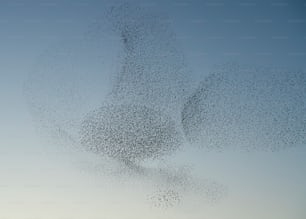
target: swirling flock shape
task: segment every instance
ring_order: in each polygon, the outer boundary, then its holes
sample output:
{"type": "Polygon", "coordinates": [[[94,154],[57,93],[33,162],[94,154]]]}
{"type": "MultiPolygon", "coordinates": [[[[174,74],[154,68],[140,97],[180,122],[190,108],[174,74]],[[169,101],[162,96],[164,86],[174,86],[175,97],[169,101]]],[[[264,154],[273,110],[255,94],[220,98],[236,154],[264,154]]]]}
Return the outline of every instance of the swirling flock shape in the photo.
{"type": "Polygon", "coordinates": [[[172,155],[183,146],[197,145],[203,148],[222,150],[229,148],[236,148],[250,150],[276,150],[305,143],[306,133],[306,107],[304,94],[306,93],[306,77],[304,72],[260,67],[247,67],[236,64],[222,65],[213,72],[194,90],[189,76],[190,71],[178,46],[174,34],[162,17],[129,3],[124,3],[111,8],[107,14],[111,32],[117,36],[120,54],[119,58],[106,49],[107,36],[97,28],[94,32],[80,40],[63,44],[43,55],[36,69],[30,73],[25,85],[25,91],[30,111],[40,130],[56,142],[82,149],[98,155],[103,159],[107,157],[115,160],[131,170],[144,175],[157,175],[163,179],[166,185],[156,191],[149,199],[156,207],[172,207],[181,200],[181,191],[190,190],[199,191],[210,200],[218,200],[224,192],[224,187],[214,182],[209,183],[196,181],[192,176],[176,167],[174,171],[169,168],[150,170],[142,166],[144,161],[165,158],[172,155]],[[114,61],[118,61],[115,73],[103,73],[103,69],[112,70],[107,64],[114,61]],[[109,91],[105,90],[106,75],[114,75],[109,91]],[[92,70],[84,67],[92,64],[92,70]]]}

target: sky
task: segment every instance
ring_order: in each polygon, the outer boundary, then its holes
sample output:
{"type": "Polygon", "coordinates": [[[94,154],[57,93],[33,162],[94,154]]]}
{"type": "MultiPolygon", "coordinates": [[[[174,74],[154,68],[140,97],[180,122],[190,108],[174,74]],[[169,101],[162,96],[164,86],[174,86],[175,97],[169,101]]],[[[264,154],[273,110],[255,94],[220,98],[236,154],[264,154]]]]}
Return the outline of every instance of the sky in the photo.
{"type": "MultiPolygon", "coordinates": [[[[129,177],[122,179],[100,173],[94,165],[100,162],[99,157],[68,148],[49,140],[39,133],[26,101],[24,87],[29,75],[36,67],[42,69],[47,55],[47,73],[49,65],[57,65],[65,71],[69,58],[53,62],[51,57],[57,50],[70,51],[86,51],[93,55],[86,59],[82,59],[82,54],[75,60],[76,71],[88,71],[80,86],[91,96],[90,103],[98,105],[106,99],[111,87],[111,79],[109,73],[117,70],[119,48],[114,39],[101,34],[95,24],[104,25],[106,12],[115,2],[94,0],[82,1],[77,0],[47,1],[36,0],[10,1],[0,0],[0,91],[1,107],[0,122],[0,219],[52,219],[136,219],[145,217],[149,219],[179,219],[183,218],[198,219],[277,219],[306,218],[305,204],[306,200],[306,147],[302,145],[276,152],[205,151],[188,145],[171,159],[179,165],[191,165],[193,173],[196,177],[215,181],[226,187],[226,195],[215,203],[207,203],[194,195],[181,200],[178,206],[165,209],[152,207],[147,199],[152,189],[150,179],[140,180],[129,177]],[[88,43],[85,36],[90,36],[93,30],[95,38],[88,43]],[[102,58],[103,62],[99,62],[97,57],[102,58]],[[86,84],[88,80],[94,84],[86,84]]],[[[234,0],[230,1],[198,1],[194,0],[176,1],[157,1],[141,1],[140,5],[147,10],[163,14],[175,35],[178,46],[183,53],[194,85],[204,79],[215,65],[231,62],[254,65],[263,65],[301,69],[306,69],[306,2],[297,0],[285,1],[234,0]]]]}

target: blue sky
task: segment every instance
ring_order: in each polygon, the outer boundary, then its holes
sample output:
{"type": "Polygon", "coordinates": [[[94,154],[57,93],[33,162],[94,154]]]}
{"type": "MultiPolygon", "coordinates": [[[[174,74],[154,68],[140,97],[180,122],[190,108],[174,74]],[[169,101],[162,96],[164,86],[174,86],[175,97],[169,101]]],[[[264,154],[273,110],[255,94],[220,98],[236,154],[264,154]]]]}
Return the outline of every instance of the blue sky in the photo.
{"type": "MultiPolygon", "coordinates": [[[[196,176],[211,179],[226,186],[229,194],[216,204],[205,204],[193,197],[188,197],[180,206],[165,210],[151,208],[144,200],[146,191],[150,189],[150,183],[127,182],[123,185],[93,171],[81,171],[86,165],[98,162],[96,157],[64,149],[43,138],[38,134],[24,97],[23,86],[29,72],[33,70],[43,54],[64,42],[70,42],[72,46],[78,45],[78,39],[83,37],[92,27],[95,20],[103,18],[103,14],[113,3],[109,1],[74,1],[70,0],[60,1],[14,1],[0,0],[0,97],[1,101],[0,176],[0,218],[24,219],[29,218],[90,218],[120,219],[157,218],[178,219],[182,218],[201,219],[243,219],[248,218],[277,219],[306,218],[305,204],[306,198],[306,150],[304,145],[274,153],[270,152],[260,152],[248,153],[225,151],[221,153],[203,151],[193,148],[187,149],[177,154],[173,159],[181,165],[192,165],[196,176]]],[[[240,0],[228,1],[197,1],[193,0],[177,1],[157,1],[141,1],[142,7],[165,14],[191,71],[191,77],[195,83],[207,76],[214,65],[230,62],[236,62],[244,64],[277,66],[302,69],[306,69],[306,2],[297,0],[289,1],[244,1],[240,0]]],[[[103,43],[103,39],[97,39],[103,49],[100,55],[105,58],[103,73],[99,80],[103,81],[103,92],[93,98],[103,100],[109,88],[109,79],[104,75],[119,68],[115,65],[117,45],[111,41],[103,43]]],[[[82,68],[98,72],[99,65],[88,64],[84,61],[82,68]]]]}

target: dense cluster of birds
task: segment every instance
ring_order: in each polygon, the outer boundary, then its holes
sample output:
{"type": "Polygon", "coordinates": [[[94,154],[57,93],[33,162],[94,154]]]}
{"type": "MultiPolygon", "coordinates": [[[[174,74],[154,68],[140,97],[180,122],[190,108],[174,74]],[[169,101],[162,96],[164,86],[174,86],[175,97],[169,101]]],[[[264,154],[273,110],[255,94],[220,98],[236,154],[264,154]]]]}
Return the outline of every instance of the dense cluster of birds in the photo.
{"type": "MultiPolygon", "coordinates": [[[[124,3],[112,8],[108,13],[112,31],[118,38],[118,44],[122,46],[119,58],[103,48],[103,36],[91,37],[69,47],[60,47],[53,52],[47,53],[36,70],[31,73],[25,85],[25,90],[30,108],[34,118],[42,129],[54,139],[77,146],[86,150],[118,161],[131,168],[148,175],[160,176],[165,182],[169,182],[170,188],[157,190],[149,199],[157,206],[170,207],[182,201],[177,188],[205,188],[203,194],[214,199],[221,198],[224,188],[216,183],[197,184],[187,175],[175,174],[171,176],[170,170],[154,171],[141,167],[141,161],[160,159],[167,155],[171,155],[183,145],[198,145],[221,150],[230,146],[240,147],[248,149],[259,148],[276,150],[281,148],[305,143],[306,131],[306,77],[304,71],[291,71],[275,70],[270,68],[246,67],[233,64],[224,65],[213,72],[194,90],[189,77],[190,73],[183,56],[177,45],[174,35],[163,18],[128,3],[124,3]],[[112,58],[121,62],[120,69],[116,68],[116,72],[108,92],[106,92],[105,77],[101,71],[108,63],[112,63],[112,58]],[[86,68],[92,64],[92,68],[86,68]],[[101,98],[104,93],[108,94],[101,98]]],[[[112,66],[107,66],[108,70],[112,70],[112,66]]]]}
{"type": "Polygon", "coordinates": [[[182,112],[182,122],[187,139],[191,142],[210,149],[222,150],[226,148],[233,148],[245,150],[259,150],[276,151],[288,147],[305,144],[306,140],[306,100],[305,96],[306,88],[306,76],[305,72],[297,70],[296,71],[264,67],[243,66],[236,64],[227,64],[217,68],[213,73],[204,80],[193,94],[184,105],[182,112]]]}
{"type": "Polygon", "coordinates": [[[171,190],[157,190],[153,195],[149,197],[149,199],[152,203],[153,206],[160,208],[167,208],[175,206],[179,204],[180,202],[180,196],[178,192],[170,189],[171,190]]]}
{"type": "Polygon", "coordinates": [[[92,152],[104,154],[127,163],[144,160],[150,158],[157,158],[163,155],[173,153],[181,144],[183,140],[176,129],[175,122],[168,116],[159,111],[140,105],[107,105],[96,110],[89,114],[82,123],[81,132],[81,144],[85,146],[92,152]]]}

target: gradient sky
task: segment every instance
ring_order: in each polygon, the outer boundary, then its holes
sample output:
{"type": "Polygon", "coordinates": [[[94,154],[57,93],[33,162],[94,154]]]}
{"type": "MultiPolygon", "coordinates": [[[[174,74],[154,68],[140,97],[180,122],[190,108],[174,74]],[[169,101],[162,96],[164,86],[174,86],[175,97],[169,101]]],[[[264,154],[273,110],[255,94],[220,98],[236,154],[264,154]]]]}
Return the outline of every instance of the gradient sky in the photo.
{"type": "MultiPolygon", "coordinates": [[[[127,182],[124,187],[119,183],[110,182],[102,175],[82,170],[84,164],[95,158],[59,149],[51,143],[44,140],[36,132],[23,95],[23,85],[28,73],[38,61],[41,54],[63,41],[73,41],[83,36],[93,22],[111,5],[111,1],[79,0],[46,1],[36,0],[10,1],[0,0],[0,91],[1,107],[0,122],[0,219],[61,219],[136,219],[140,218],[157,219],[259,219],[306,219],[306,149],[304,145],[274,153],[256,152],[252,153],[230,152],[226,151],[222,153],[200,151],[194,148],[176,155],[176,161],[182,164],[186,163],[194,166],[195,172],[198,176],[215,180],[227,186],[229,195],[216,204],[204,204],[192,199],[181,206],[166,210],[151,208],[143,199],[146,188],[132,189],[133,183],[127,182]]],[[[192,78],[196,81],[205,77],[214,65],[233,61],[244,64],[266,65],[306,69],[306,2],[297,0],[285,1],[258,0],[208,1],[201,0],[169,1],[155,0],[157,1],[141,1],[144,7],[166,14],[192,71],[192,78]]],[[[106,42],[104,56],[113,44],[106,42]]],[[[106,88],[109,81],[105,80],[106,88]]],[[[83,67],[90,69],[91,65],[83,67]]],[[[111,67],[102,70],[109,71],[111,67]]]]}

